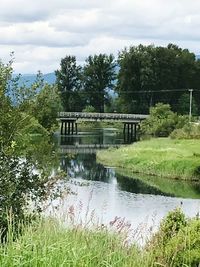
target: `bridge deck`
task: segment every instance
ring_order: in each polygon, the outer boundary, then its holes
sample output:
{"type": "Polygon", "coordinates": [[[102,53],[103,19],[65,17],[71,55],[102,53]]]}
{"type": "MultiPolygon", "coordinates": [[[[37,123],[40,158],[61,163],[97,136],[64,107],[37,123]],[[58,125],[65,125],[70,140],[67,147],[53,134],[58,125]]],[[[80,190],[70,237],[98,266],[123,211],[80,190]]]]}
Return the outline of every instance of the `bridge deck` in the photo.
{"type": "Polygon", "coordinates": [[[130,114],[112,113],[93,113],[75,112],[60,112],[58,115],[58,119],[62,121],[65,120],[77,120],[79,119],[88,121],[95,120],[100,120],[113,121],[111,120],[126,122],[138,122],[147,118],[150,115],[136,114],[130,114]]]}

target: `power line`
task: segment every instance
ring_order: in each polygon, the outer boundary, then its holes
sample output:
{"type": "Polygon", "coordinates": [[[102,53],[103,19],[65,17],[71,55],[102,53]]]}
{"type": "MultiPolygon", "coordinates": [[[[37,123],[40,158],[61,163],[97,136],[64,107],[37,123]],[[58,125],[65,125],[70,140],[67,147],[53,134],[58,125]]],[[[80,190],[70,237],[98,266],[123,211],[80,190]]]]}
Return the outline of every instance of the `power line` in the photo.
{"type": "MultiPolygon", "coordinates": [[[[190,89],[167,89],[163,90],[150,90],[134,91],[124,91],[116,92],[120,94],[133,93],[131,94],[135,93],[133,94],[137,93],[135,94],[146,93],[160,93],[164,92],[162,93],[167,92],[182,92],[187,91],[185,92],[192,90],[190,89]]],[[[196,92],[200,92],[200,90],[196,89],[193,89],[193,93],[195,90],[196,92]]]]}

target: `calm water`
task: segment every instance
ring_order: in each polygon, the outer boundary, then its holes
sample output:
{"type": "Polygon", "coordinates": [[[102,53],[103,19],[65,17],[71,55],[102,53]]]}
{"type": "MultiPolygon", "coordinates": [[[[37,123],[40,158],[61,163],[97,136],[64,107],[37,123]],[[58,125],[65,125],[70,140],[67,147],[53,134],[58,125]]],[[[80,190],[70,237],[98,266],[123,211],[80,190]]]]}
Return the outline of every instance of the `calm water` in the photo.
{"type": "Polygon", "coordinates": [[[200,210],[200,185],[189,183],[145,176],[141,177],[137,175],[112,168],[107,168],[96,162],[96,150],[106,148],[110,145],[123,145],[124,139],[116,129],[95,129],[90,132],[80,132],[78,136],[59,137],[60,151],[60,167],[70,175],[70,180],[62,183],[62,186],[67,185],[76,194],[67,194],[61,199],[53,201],[50,207],[49,211],[56,213],[57,216],[64,216],[70,213],[75,214],[76,219],[87,222],[89,220],[103,224],[108,224],[117,216],[131,223],[134,232],[137,228],[137,234],[147,235],[148,230],[153,227],[156,228],[162,218],[171,210],[180,206],[187,216],[195,216],[200,210]]]}

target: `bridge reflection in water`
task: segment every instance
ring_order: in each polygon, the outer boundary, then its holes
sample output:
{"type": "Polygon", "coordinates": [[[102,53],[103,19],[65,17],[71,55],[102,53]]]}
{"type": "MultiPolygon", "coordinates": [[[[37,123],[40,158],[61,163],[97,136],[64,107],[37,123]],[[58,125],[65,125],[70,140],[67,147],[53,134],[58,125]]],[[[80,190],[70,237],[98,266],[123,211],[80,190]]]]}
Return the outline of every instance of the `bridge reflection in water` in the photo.
{"type": "Polygon", "coordinates": [[[111,144],[83,144],[81,145],[61,145],[59,150],[61,154],[70,153],[90,154],[94,154],[95,153],[99,150],[103,149],[107,149],[113,147],[117,148],[123,145],[111,144]]]}

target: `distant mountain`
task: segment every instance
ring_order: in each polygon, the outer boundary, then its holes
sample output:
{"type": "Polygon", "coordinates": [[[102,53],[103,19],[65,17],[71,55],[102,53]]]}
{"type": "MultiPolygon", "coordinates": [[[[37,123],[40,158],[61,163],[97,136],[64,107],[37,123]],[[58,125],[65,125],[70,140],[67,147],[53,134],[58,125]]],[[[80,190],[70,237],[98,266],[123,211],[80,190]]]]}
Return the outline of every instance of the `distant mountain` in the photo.
{"type": "MultiPolygon", "coordinates": [[[[18,83],[19,85],[20,86],[24,84],[28,86],[32,85],[35,81],[37,76],[36,74],[22,74],[20,78],[18,83]]],[[[56,79],[55,73],[48,73],[43,75],[44,81],[45,82],[49,84],[51,84],[55,83],[56,79]]],[[[18,74],[14,74],[13,77],[16,77],[17,75],[18,74]]]]}
{"type": "Polygon", "coordinates": [[[200,60],[200,55],[196,55],[196,59],[199,60],[200,60]]]}

